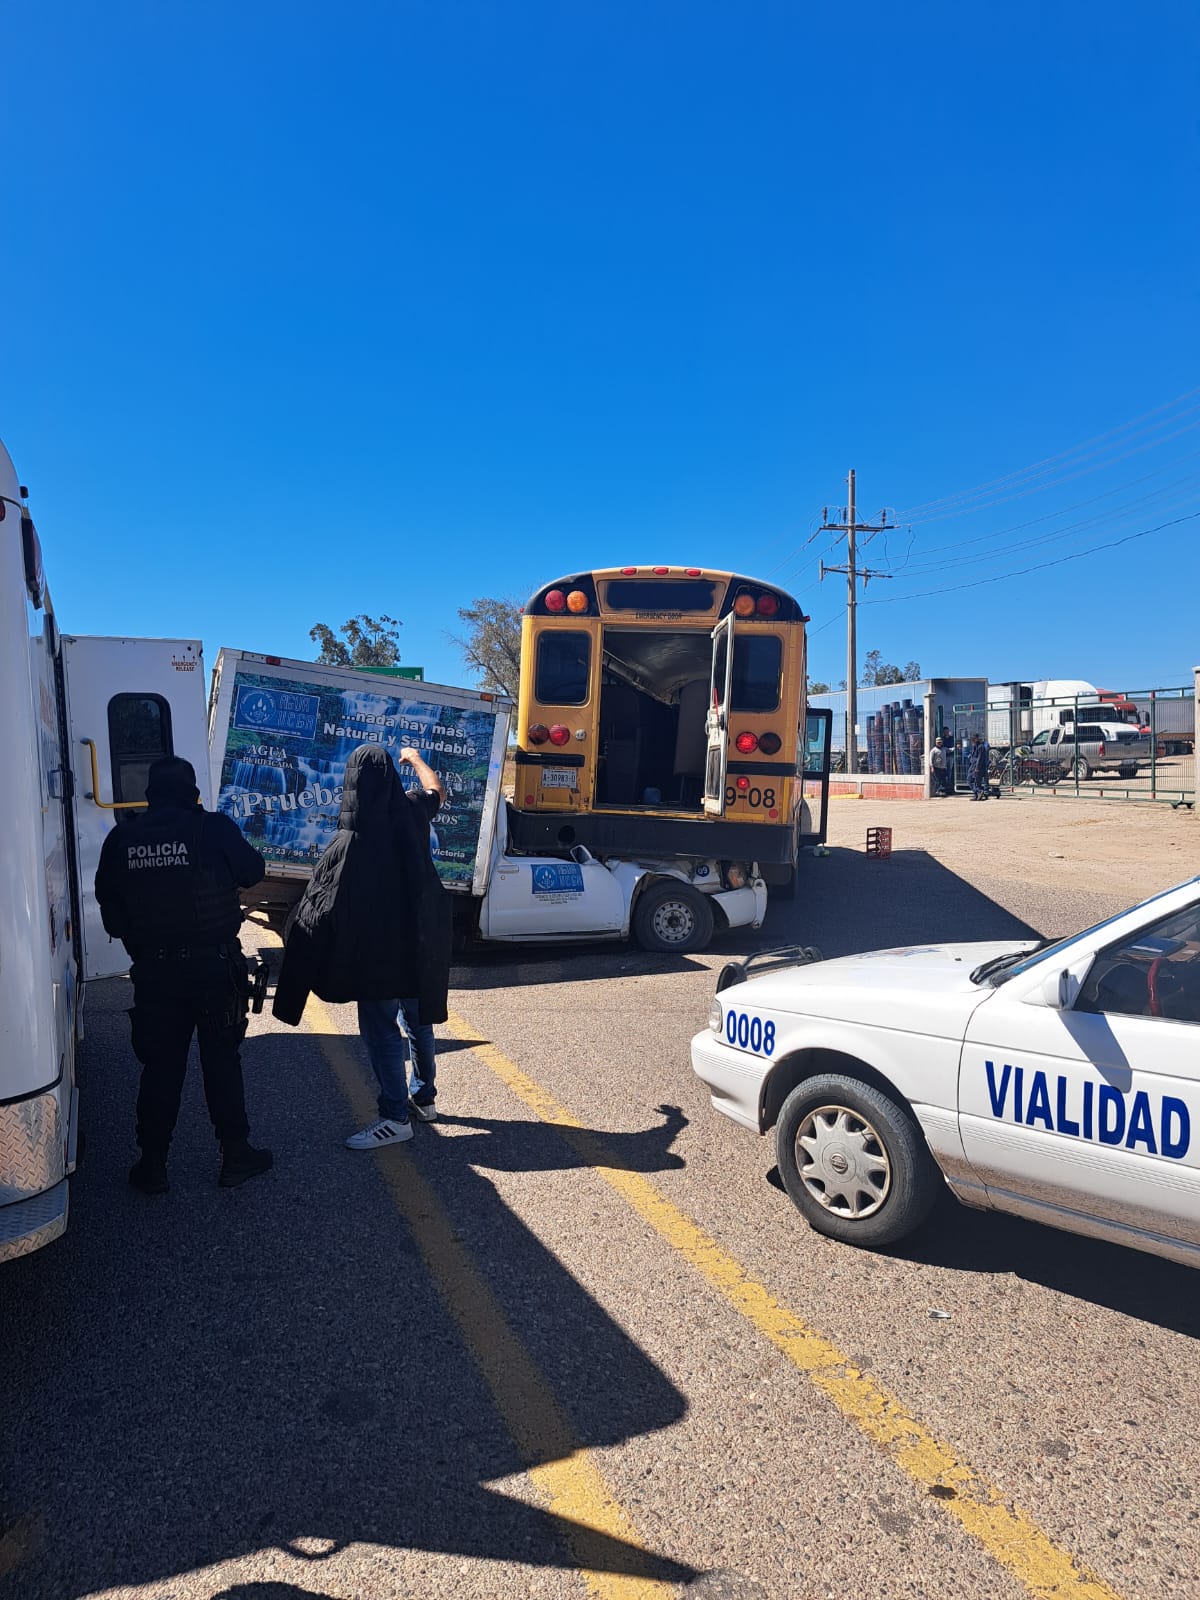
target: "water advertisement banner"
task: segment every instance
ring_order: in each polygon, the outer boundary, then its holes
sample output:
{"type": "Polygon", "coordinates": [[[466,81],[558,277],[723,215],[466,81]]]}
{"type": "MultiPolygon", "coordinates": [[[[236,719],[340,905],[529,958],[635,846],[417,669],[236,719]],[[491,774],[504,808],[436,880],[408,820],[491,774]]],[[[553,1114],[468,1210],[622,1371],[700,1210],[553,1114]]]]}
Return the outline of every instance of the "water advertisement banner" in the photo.
{"type": "MultiPolygon", "coordinates": [[[[237,669],[234,679],[231,716],[221,768],[217,809],[231,817],[268,862],[292,867],[314,863],[336,831],[346,763],[354,749],[365,742],[381,744],[395,759],[402,747],[413,747],[441,777],[447,789],[447,799],[433,823],[434,859],[445,884],[470,888],[479,842],[497,712],[438,704],[420,697],[420,690],[381,680],[378,691],[337,687],[237,669]]],[[[408,765],[398,768],[407,788],[417,781],[408,765]]]]}

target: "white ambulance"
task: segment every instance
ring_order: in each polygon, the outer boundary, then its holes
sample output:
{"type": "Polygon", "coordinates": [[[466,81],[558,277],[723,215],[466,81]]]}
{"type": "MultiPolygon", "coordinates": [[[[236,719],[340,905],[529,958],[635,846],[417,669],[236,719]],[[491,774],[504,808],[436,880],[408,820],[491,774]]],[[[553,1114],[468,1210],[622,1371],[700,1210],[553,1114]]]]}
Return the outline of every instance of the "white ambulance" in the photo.
{"type": "Polygon", "coordinates": [[[66,1225],[69,1177],[76,1164],[79,1122],[77,1048],[82,1032],[84,982],[127,971],[125,950],[102,929],[91,888],[103,839],[122,810],[142,804],[148,766],[161,755],[178,754],[191,760],[206,787],[205,686],[201,646],[195,641],[73,637],[60,634],[46,583],[38,534],[11,459],[0,443],[0,747],[6,751],[6,804],[0,868],[0,1263],[29,1252],[61,1235],[66,1225]]]}

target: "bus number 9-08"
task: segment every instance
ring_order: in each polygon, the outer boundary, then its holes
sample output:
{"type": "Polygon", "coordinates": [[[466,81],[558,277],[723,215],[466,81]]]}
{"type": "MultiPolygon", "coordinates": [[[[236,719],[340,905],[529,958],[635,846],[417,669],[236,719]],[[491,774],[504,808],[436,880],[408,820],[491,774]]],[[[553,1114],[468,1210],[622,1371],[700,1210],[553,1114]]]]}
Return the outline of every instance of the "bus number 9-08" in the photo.
{"type": "Polygon", "coordinates": [[[776,804],[776,794],[773,788],[760,789],[756,787],[739,791],[734,785],[728,785],[725,792],[725,805],[733,805],[739,800],[745,800],[748,805],[753,808],[765,807],[774,808],[776,804]]]}
{"type": "Polygon", "coordinates": [[[728,1042],[742,1049],[768,1056],[773,1055],[776,1039],[776,1029],[773,1021],[764,1022],[760,1017],[731,1009],[726,1013],[724,1033],[728,1042]]]}

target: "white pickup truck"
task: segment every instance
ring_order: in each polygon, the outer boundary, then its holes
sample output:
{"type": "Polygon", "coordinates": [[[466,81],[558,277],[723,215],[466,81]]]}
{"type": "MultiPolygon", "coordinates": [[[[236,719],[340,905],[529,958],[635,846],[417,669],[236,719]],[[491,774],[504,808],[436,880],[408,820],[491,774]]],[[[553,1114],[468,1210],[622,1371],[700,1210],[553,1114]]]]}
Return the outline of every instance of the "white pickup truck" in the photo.
{"type": "Polygon", "coordinates": [[[1151,758],[1150,741],[1134,727],[1125,724],[1081,721],[1045,729],[1038,733],[1029,747],[1032,759],[1060,765],[1066,774],[1082,781],[1099,772],[1115,772],[1122,778],[1135,778],[1141,765],[1148,764],[1151,758]]]}

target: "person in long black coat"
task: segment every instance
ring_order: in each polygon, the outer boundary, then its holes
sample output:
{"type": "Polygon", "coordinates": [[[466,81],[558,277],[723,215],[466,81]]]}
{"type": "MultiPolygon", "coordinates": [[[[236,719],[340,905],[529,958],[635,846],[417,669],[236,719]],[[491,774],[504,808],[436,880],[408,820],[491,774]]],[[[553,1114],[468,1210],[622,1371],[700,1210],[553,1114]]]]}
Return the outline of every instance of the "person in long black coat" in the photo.
{"type": "Polygon", "coordinates": [[[400,751],[400,758],[412,766],[422,787],[406,792],[393,763],[384,747],[366,743],[355,750],[347,763],[338,831],[323,853],[298,905],[287,940],[273,1006],[277,1019],[297,1026],[310,992],[331,1003],[360,1002],[360,1024],[381,1086],[380,1119],[395,1130],[374,1139],[376,1145],[410,1138],[406,1084],[407,1047],[395,1024],[400,1001],[416,1000],[421,1025],[446,1021],[452,938],[451,905],[430,853],[430,821],[441,805],[442,783],[412,748],[400,751]],[[390,1009],[391,1038],[379,1018],[390,1009]]]}

